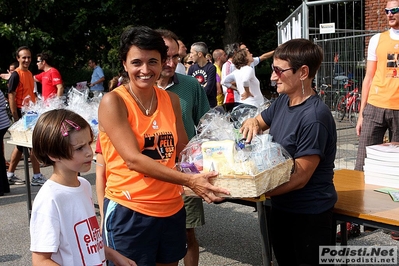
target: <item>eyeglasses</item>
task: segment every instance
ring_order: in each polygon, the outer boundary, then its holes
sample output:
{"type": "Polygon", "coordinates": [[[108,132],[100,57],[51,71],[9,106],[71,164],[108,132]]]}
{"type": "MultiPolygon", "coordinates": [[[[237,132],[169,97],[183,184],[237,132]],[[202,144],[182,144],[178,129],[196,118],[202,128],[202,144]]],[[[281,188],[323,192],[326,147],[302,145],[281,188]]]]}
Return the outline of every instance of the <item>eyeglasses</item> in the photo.
{"type": "Polygon", "coordinates": [[[385,12],[388,16],[389,12],[393,15],[399,12],[399,7],[395,7],[393,8],[385,8],[385,12]]]}
{"type": "Polygon", "coordinates": [[[185,63],[186,64],[192,65],[193,63],[193,61],[190,61],[185,63]]]}
{"type": "Polygon", "coordinates": [[[290,70],[295,70],[295,69],[291,67],[292,68],[283,69],[279,69],[281,68],[275,67],[272,63],[271,65],[272,71],[274,71],[279,78],[280,78],[283,73],[284,72],[290,70]]]}
{"type": "Polygon", "coordinates": [[[176,63],[180,60],[179,55],[176,55],[172,56],[168,56],[166,59],[166,63],[170,61],[174,62],[175,63],[176,63]]]}
{"type": "Polygon", "coordinates": [[[37,64],[38,63],[42,62],[42,60],[37,60],[37,64]]]}

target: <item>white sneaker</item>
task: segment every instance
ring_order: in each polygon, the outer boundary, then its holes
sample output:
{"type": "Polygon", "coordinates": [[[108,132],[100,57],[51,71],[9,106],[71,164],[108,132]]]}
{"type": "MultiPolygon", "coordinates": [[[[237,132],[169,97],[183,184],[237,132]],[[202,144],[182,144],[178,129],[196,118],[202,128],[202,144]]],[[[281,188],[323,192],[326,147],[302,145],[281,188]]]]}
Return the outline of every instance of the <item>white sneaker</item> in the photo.
{"type": "Polygon", "coordinates": [[[31,185],[34,186],[42,186],[47,180],[41,173],[40,176],[37,178],[33,177],[31,181],[31,185]]]}
{"type": "Polygon", "coordinates": [[[25,184],[25,181],[19,178],[14,174],[10,177],[8,177],[8,181],[10,185],[21,185],[25,184]]]}

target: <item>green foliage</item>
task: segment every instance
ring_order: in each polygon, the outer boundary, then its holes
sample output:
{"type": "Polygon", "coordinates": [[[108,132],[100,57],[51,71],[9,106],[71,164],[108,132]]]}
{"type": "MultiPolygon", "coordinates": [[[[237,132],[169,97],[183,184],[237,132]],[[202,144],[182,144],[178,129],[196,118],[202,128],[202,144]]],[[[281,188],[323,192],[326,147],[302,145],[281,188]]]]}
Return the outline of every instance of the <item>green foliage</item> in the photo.
{"type": "MultiPolygon", "coordinates": [[[[284,1],[270,0],[266,1],[262,0],[241,1],[237,0],[177,0],[173,1],[153,0],[118,1],[114,0],[64,0],[60,1],[48,0],[35,1],[17,0],[10,1],[0,0],[0,42],[2,46],[2,52],[0,56],[0,68],[4,71],[12,61],[15,61],[14,52],[20,45],[27,45],[31,47],[33,57],[43,50],[51,50],[56,58],[56,66],[60,71],[67,86],[90,78],[90,73],[87,69],[87,62],[89,58],[94,57],[98,59],[100,65],[115,74],[122,68],[118,56],[119,36],[126,25],[145,25],[155,28],[166,28],[172,30],[181,38],[188,48],[193,42],[202,41],[206,42],[211,52],[218,48],[223,48],[228,43],[239,41],[244,42],[255,56],[274,49],[277,44],[276,22],[284,20],[292,11],[301,4],[301,0],[284,1]]],[[[32,68],[36,67],[33,63],[32,68]]]]}
{"type": "Polygon", "coordinates": [[[84,68],[79,70],[72,68],[68,68],[62,70],[61,74],[64,82],[64,86],[67,87],[76,86],[76,83],[84,81],[90,82],[91,78],[92,70],[87,68],[85,70],[84,68]]]}
{"type": "Polygon", "coordinates": [[[4,95],[7,95],[8,88],[7,87],[7,81],[2,79],[1,78],[0,85],[0,89],[3,94],[4,92],[4,95]]]}

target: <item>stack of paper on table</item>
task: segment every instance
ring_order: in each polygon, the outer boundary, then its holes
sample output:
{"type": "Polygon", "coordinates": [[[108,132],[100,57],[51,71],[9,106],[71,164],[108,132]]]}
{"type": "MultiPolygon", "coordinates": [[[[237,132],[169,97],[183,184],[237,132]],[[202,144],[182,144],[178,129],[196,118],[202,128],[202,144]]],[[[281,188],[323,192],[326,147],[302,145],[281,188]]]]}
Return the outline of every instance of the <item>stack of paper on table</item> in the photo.
{"type": "Polygon", "coordinates": [[[399,188],[399,142],[391,142],[382,144],[369,146],[366,147],[366,156],[365,160],[364,169],[365,183],[370,184],[389,187],[399,188]]]}

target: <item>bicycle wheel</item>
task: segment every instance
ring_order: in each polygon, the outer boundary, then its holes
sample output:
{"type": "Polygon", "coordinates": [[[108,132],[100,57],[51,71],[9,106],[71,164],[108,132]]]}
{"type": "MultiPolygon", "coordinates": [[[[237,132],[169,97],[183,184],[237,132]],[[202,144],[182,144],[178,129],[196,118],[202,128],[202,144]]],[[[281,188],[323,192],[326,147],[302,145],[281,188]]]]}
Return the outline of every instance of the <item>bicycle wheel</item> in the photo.
{"type": "Polygon", "coordinates": [[[320,93],[318,94],[322,101],[327,104],[326,101],[326,97],[325,93],[320,93]]]}
{"type": "Polygon", "coordinates": [[[330,108],[332,111],[336,111],[336,105],[338,100],[340,99],[341,95],[340,96],[339,92],[333,92],[329,99],[330,101],[330,106],[331,104],[330,108]]]}
{"type": "Polygon", "coordinates": [[[359,98],[357,98],[351,105],[351,106],[349,110],[349,120],[351,124],[351,125],[356,126],[357,124],[358,119],[360,110],[361,103],[361,99],[359,98]]]}
{"type": "Polygon", "coordinates": [[[345,115],[346,111],[346,101],[345,96],[340,96],[337,101],[335,111],[335,117],[340,120],[342,121],[345,115]]]}

